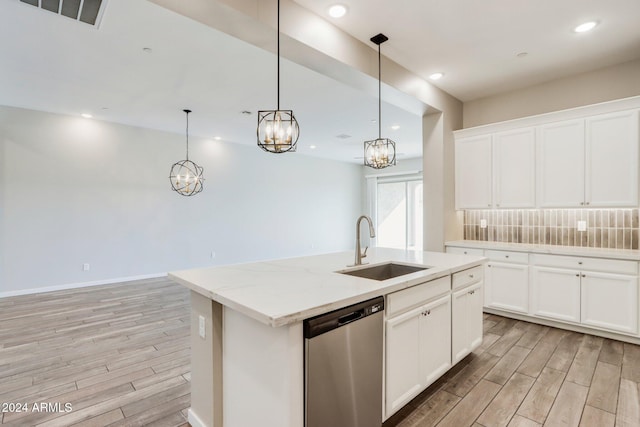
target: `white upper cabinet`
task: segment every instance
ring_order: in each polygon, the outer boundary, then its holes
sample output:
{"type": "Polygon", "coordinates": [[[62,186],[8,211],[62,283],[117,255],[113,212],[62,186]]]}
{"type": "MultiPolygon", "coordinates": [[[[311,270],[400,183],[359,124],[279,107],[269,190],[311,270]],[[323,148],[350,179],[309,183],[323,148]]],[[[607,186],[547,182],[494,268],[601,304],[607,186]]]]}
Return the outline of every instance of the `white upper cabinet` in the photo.
{"type": "Polygon", "coordinates": [[[554,207],[577,207],[584,206],[584,164],[585,160],[584,151],[584,120],[580,119],[543,125],[538,128],[537,163],[538,167],[537,176],[538,201],[541,208],[554,207]]]}
{"type": "Polygon", "coordinates": [[[626,99],[496,123],[479,127],[455,131],[456,144],[455,149],[456,209],[523,208],[637,207],[640,202],[640,96],[626,99]]]}
{"type": "Polygon", "coordinates": [[[475,209],[490,208],[492,204],[492,135],[487,135],[475,137],[457,139],[455,143],[455,196],[457,209],[475,209]]]}
{"type": "Polygon", "coordinates": [[[605,207],[636,206],[638,202],[638,146],[639,140],[637,111],[625,111],[586,118],[586,137],[585,204],[594,207],[605,207]]]}
{"type": "Polygon", "coordinates": [[[530,127],[512,131],[496,133],[493,140],[494,166],[493,170],[494,182],[494,202],[496,208],[527,208],[535,206],[535,129],[530,127]]]}

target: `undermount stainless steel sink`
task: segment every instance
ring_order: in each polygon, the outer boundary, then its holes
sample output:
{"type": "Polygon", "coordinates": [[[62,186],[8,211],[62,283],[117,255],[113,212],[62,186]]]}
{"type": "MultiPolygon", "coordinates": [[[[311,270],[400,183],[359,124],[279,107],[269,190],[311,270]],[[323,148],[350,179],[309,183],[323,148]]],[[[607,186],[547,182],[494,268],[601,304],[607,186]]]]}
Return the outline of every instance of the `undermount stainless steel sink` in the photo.
{"type": "Polygon", "coordinates": [[[391,262],[389,263],[376,265],[368,267],[344,271],[338,271],[338,273],[349,275],[380,281],[382,281],[401,276],[430,268],[430,267],[399,264],[391,262]]]}

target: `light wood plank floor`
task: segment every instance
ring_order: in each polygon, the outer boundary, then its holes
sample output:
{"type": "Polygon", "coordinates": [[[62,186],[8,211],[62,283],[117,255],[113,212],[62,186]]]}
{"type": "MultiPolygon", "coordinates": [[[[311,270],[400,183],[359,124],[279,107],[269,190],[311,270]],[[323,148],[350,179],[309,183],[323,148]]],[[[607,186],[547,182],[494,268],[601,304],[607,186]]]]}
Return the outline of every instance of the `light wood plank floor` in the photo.
{"type": "Polygon", "coordinates": [[[134,282],[0,299],[0,403],[27,404],[27,412],[7,412],[0,414],[3,426],[143,426],[186,426],[186,410],[190,405],[190,303],[188,290],[166,279],[154,279],[134,282]],[[71,412],[33,412],[35,403],[61,403],[63,411],[65,402],[72,405],[71,412]]]}
{"type": "MultiPolygon", "coordinates": [[[[2,426],[186,426],[186,410],[190,404],[189,294],[186,289],[165,279],[155,279],[128,283],[0,299],[0,403],[26,403],[29,411],[2,413],[2,426]],[[73,410],[69,413],[33,412],[33,403],[71,403],[73,410]]],[[[600,338],[486,314],[484,344],[388,421],[383,427],[502,426],[640,426],[640,347],[600,338]]]]}
{"type": "Polygon", "coordinates": [[[620,342],[496,316],[484,314],[484,341],[481,347],[457,365],[419,396],[385,423],[384,427],[443,427],[486,426],[532,427],[543,426],[622,427],[640,426],[640,347],[620,342]]]}

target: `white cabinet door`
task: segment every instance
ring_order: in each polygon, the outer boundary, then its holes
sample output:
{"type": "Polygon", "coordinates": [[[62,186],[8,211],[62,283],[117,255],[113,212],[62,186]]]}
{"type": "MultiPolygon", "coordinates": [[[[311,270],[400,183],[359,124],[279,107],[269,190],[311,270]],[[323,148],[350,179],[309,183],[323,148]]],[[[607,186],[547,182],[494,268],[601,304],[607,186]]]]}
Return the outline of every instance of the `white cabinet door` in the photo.
{"type": "Polygon", "coordinates": [[[470,351],[473,351],[481,345],[483,340],[483,299],[484,283],[482,281],[469,287],[470,294],[467,298],[467,322],[468,337],[470,344],[470,351]]]}
{"type": "Polygon", "coordinates": [[[638,148],[639,140],[637,111],[626,111],[617,113],[607,114],[586,118],[586,144],[585,197],[587,206],[602,207],[638,206],[638,148]]]}
{"type": "Polygon", "coordinates": [[[586,325],[627,333],[636,334],[638,330],[638,276],[632,276],[607,273],[582,272],[581,303],[581,322],[586,325]]]}
{"type": "Polygon", "coordinates": [[[580,271],[574,270],[534,266],[532,269],[532,290],[531,294],[532,300],[532,314],[536,316],[543,317],[572,322],[580,322],[580,271]]]}
{"type": "Polygon", "coordinates": [[[388,417],[403,406],[419,393],[423,387],[423,363],[421,355],[421,323],[425,307],[420,307],[386,321],[386,384],[385,409],[388,417]]]}
{"type": "Polygon", "coordinates": [[[491,135],[476,137],[462,138],[455,141],[455,197],[457,209],[478,208],[488,208],[492,206],[492,139],[491,135]]]}
{"type": "Polygon", "coordinates": [[[524,128],[513,131],[498,133],[494,135],[493,144],[493,152],[494,202],[496,208],[526,208],[535,206],[535,133],[534,128],[524,128]]]}
{"type": "Polygon", "coordinates": [[[537,181],[538,201],[539,207],[575,207],[584,206],[584,164],[585,160],[584,135],[584,120],[580,119],[544,125],[538,128],[537,153],[537,181]]]}
{"type": "Polygon", "coordinates": [[[485,284],[485,306],[492,308],[511,311],[521,313],[528,313],[528,296],[529,292],[528,285],[528,265],[493,262],[489,262],[486,269],[485,284]]]}
{"type": "Polygon", "coordinates": [[[483,333],[482,322],[483,324],[482,311],[483,306],[482,289],[482,282],[478,282],[472,285],[453,293],[452,298],[452,364],[456,363],[465,357],[482,343],[483,333]]]}
{"type": "Polygon", "coordinates": [[[424,387],[426,387],[435,381],[451,367],[451,296],[447,295],[422,307],[420,339],[422,366],[422,377],[424,381],[424,387]]]}

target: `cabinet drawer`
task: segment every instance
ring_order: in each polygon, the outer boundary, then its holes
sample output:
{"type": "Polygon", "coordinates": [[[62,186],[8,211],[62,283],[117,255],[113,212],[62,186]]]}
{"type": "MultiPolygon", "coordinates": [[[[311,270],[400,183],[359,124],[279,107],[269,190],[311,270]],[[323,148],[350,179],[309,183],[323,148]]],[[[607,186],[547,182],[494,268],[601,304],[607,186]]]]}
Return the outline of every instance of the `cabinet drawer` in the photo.
{"type": "Polygon", "coordinates": [[[508,262],[517,263],[528,264],[529,258],[529,254],[522,252],[500,251],[492,250],[488,250],[486,255],[491,261],[508,262]]]}
{"type": "Polygon", "coordinates": [[[479,281],[483,280],[483,275],[484,269],[483,265],[471,268],[452,274],[452,288],[455,290],[479,281]]]}
{"type": "Polygon", "coordinates": [[[447,293],[451,288],[451,281],[450,276],[440,278],[396,292],[387,295],[386,305],[385,309],[387,318],[388,318],[423,304],[429,300],[447,293]]]}
{"type": "Polygon", "coordinates": [[[607,272],[621,274],[627,274],[636,275],[638,271],[638,263],[635,261],[617,260],[597,258],[578,257],[554,255],[541,255],[535,254],[533,260],[535,265],[583,270],[607,272]]]}
{"type": "Polygon", "coordinates": [[[484,249],[472,248],[455,247],[449,246],[445,249],[447,253],[457,254],[468,255],[480,256],[484,256],[484,249]]]}

